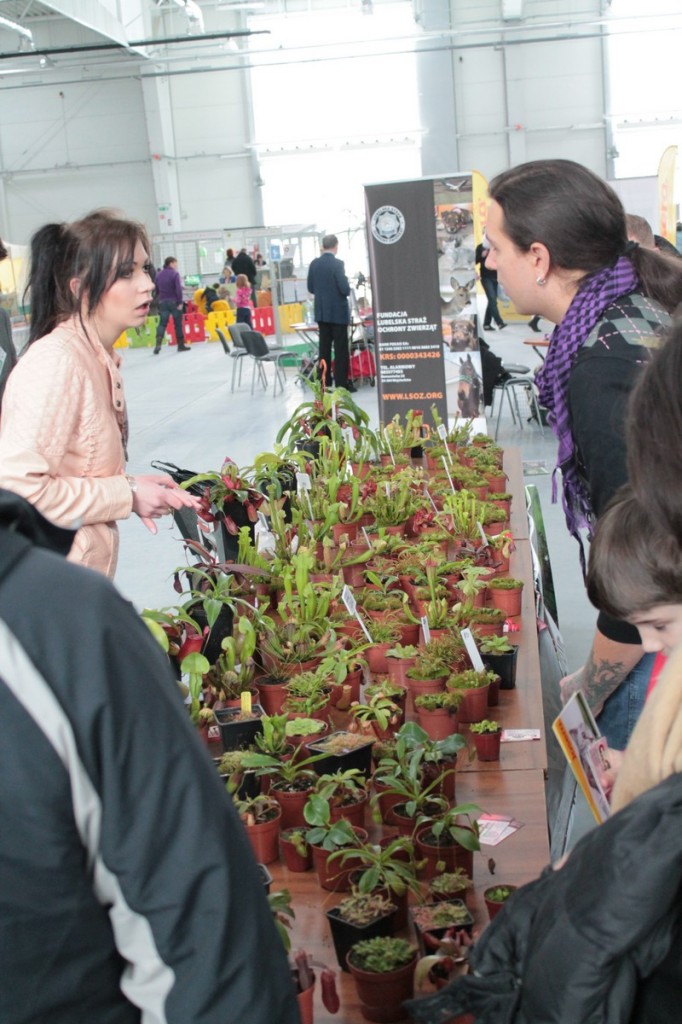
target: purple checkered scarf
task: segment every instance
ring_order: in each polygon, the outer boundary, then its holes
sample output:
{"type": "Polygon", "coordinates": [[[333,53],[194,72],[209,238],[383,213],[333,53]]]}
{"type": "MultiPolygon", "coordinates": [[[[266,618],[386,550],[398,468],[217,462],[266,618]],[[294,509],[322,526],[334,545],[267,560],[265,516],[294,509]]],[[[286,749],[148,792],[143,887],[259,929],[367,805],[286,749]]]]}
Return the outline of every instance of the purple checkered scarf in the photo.
{"type": "Polygon", "coordinates": [[[553,475],[552,501],[557,500],[557,469],[562,471],[562,500],[567,526],[572,535],[578,537],[578,530],[584,526],[592,533],[594,526],[590,498],[576,465],[576,449],[571,430],[567,396],[569,378],[580,349],[608,306],[621,297],[634,291],[640,284],[639,278],[630,260],[621,256],[613,266],[596,272],[582,282],[564,318],[553,332],[546,360],[536,378],[541,404],[548,409],[548,420],[559,442],[557,462],[553,475]]]}

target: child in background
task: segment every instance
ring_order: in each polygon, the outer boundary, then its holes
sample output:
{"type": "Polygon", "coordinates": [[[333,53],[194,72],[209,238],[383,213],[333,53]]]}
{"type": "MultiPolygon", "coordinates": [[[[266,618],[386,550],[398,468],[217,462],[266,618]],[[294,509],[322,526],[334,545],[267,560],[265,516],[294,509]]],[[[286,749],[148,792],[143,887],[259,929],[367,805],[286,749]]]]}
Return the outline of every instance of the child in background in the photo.
{"type": "Polygon", "coordinates": [[[236,278],[236,323],[247,323],[250,329],[252,327],[252,311],[251,288],[247,276],[243,274],[239,274],[236,278]]]}

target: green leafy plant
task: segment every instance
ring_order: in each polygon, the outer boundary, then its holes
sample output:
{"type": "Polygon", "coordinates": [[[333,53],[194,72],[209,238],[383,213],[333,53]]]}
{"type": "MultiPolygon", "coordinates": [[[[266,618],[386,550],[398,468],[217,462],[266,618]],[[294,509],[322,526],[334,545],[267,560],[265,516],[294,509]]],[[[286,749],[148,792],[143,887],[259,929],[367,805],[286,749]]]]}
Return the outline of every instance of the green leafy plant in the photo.
{"type": "Polygon", "coordinates": [[[385,845],[365,843],[351,850],[337,851],[329,857],[330,862],[339,859],[343,867],[352,867],[357,874],[356,888],[359,893],[368,895],[378,890],[385,891],[401,897],[408,889],[421,898],[421,887],[417,879],[413,843],[407,836],[397,836],[385,845]]]}
{"type": "Polygon", "coordinates": [[[472,888],[472,883],[465,871],[461,867],[452,872],[445,872],[431,879],[428,885],[428,890],[431,895],[442,897],[450,897],[463,898],[463,895],[472,888]]]}
{"type": "Polygon", "coordinates": [[[477,723],[473,723],[469,726],[470,732],[478,735],[485,734],[494,734],[499,732],[501,727],[497,721],[491,720],[484,720],[477,723]]]}
{"type": "Polygon", "coordinates": [[[492,590],[502,590],[506,591],[522,589],[524,584],[522,580],[510,577],[497,577],[488,581],[488,588],[492,590]]]}
{"type": "Polygon", "coordinates": [[[333,851],[346,847],[351,847],[360,845],[360,839],[349,822],[344,817],[335,822],[331,822],[331,810],[328,802],[321,794],[313,793],[308,799],[304,807],[304,816],[307,823],[311,826],[306,833],[305,839],[310,845],[319,847],[328,851],[333,851]]]}
{"type": "Polygon", "coordinates": [[[344,921],[359,927],[363,927],[378,919],[387,915],[396,909],[395,904],[391,903],[390,899],[382,893],[377,892],[363,893],[356,890],[341,901],[336,908],[338,916],[344,921]]]}
{"type": "Polygon", "coordinates": [[[456,691],[444,691],[436,694],[424,694],[416,697],[414,702],[417,709],[421,710],[430,711],[445,709],[453,713],[459,708],[462,700],[462,694],[456,691]]]}
{"type": "Polygon", "coordinates": [[[412,961],[416,955],[416,950],[407,940],[396,937],[375,937],[354,944],[349,955],[353,965],[362,970],[373,973],[388,973],[396,970],[412,961]]]}

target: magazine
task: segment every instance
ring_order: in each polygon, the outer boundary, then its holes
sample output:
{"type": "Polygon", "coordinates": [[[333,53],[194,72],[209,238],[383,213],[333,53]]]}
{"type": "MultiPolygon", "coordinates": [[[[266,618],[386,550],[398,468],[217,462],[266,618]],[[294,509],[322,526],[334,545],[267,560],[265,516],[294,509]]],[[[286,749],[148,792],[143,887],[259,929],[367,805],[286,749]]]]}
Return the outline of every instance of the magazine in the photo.
{"type": "Polygon", "coordinates": [[[608,801],[599,780],[601,772],[608,766],[606,741],[601,735],[582,691],[577,691],[568,701],[554,722],[552,728],[592,812],[599,824],[610,816],[610,809],[608,801]]]}

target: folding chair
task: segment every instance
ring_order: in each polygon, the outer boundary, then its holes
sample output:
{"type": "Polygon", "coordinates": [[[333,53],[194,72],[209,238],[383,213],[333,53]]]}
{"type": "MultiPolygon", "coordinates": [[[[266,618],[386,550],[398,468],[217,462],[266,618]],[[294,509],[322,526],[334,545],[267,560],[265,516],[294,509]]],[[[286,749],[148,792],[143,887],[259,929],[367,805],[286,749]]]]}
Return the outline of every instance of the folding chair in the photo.
{"type": "Polygon", "coordinates": [[[264,388],[267,389],[267,379],[263,367],[263,363],[271,363],[274,367],[275,377],[273,393],[273,397],[276,396],[278,383],[282,392],[284,390],[285,378],[279,361],[287,355],[286,350],[279,348],[270,348],[262,334],[258,332],[248,330],[242,334],[243,343],[253,360],[252,382],[251,393],[254,394],[256,370],[258,370],[259,376],[264,388]]]}
{"type": "Polygon", "coordinates": [[[544,437],[542,417],[537,397],[535,382],[528,367],[518,364],[503,364],[503,369],[512,375],[494,386],[493,393],[493,401],[491,407],[491,416],[493,415],[497,393],[500,395],[494,438],[497,440],[504,398],[507,397],[513,423],[523,429],[522,419],[517,392],[521,390],[528,403],[531,414],[531,419],[536,419],[541,431],[544,437]]]}
{"type": "Polygon", "coordinates": [[[230,351],[226,338],[221,328],[216,328],[216,332],[225,352],[234,360],[232,373],[231,390],[233,392],[235,388],[235,378],[237,367],[239,365],[239,384],[241,384],[242,366],[242,358],[249,354],[243,342],[243,333],[248,330],[248,325],[235,323],[228,325],[228,330],[233,347],[230,351]]]}

